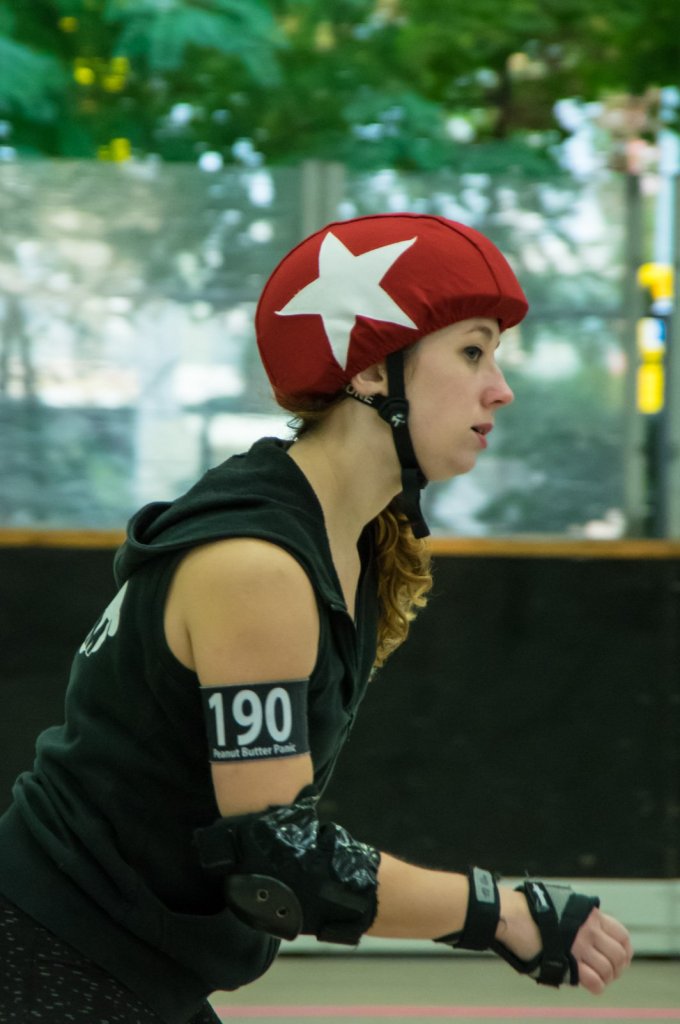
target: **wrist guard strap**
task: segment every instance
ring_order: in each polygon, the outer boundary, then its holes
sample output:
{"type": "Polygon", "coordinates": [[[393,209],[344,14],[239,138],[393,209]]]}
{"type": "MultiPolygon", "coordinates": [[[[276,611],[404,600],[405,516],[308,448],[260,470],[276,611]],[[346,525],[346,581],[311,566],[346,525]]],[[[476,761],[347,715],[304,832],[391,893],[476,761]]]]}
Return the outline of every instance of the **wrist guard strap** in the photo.
{"type": "Polygon", "coordinates": [[[530,880],[515,889],[524,893],[532,917],[539,929],[543,948],[537,956],[529,961],[522,961],[501,943],[497,941],[490,947],[516,970],[532,977],[540,984],[558,987],[568,979],[570,985],[575,986],[579,984],[578,965],[570,950],[579,929],[594,908],[601,904],[598,898],[574,893],[570,886],[530,880]]]}
{"type": "Polygon", "coordinates": [[[470,950],[486,950],[492,946],[500,915],[500,901],[497,885],[491,872],[474,866],[468,871],[469,885],[469,895],[468,906],[463,930],[443,936],[435,940],[458,948],[470,950]]]}

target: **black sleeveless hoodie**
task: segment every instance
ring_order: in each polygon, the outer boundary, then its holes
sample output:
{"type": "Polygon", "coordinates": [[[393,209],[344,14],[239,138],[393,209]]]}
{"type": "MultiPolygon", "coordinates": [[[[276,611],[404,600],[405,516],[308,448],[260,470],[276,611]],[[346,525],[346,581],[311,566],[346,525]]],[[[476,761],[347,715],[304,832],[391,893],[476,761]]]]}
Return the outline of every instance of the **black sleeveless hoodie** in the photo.
{"type": "MultiPolygon", "coordinates": [[[[31,916],[135,991],[169,1024],[185,1023],[211,991],[237,988],[259,977],[272,964],[278,942],[241,924],[225,907],[219,886],[201,870],[193,842],[194,830],[211,825],[219,816],[211,782],[197,676],[175,660],[164,639],[163,614],[167,591],[177,564],[190,548],[226,537],[259,537],[281,546],[300,562],[314,587],[320,616],[320,642],[308,696],[309,737],[317,789],[324,789],[364,692],[374,659],[377,630],[377,587],[370,525],[361,537],[362,572],[354,624],[348,614],[332,561],[321,507],[305,477],[287,453],[289,442],[263,438],[246,454],[234,457],[209,473],[176,502],[149,504],[133,517],[113,565],[118,593],[87,635],[74,659],[65,702],[65,722],[39,736],[33,770],[21,775],[13,788],[13,804],[0,821],[0,891],[31,916]]],[[[247,580],[243,581],[244,602],[248,600],[247,580]]]]}

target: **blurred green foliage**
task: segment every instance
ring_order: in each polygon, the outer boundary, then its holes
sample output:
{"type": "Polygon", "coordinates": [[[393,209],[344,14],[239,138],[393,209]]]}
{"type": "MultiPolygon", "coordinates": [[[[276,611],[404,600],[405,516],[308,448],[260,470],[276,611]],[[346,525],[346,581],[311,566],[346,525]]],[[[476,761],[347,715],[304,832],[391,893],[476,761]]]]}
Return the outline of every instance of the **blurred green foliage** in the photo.
{"type": "Polygon", "coordinates": [[[3,143],[23,155],[124,159],[130,153],[193,161],[209,150],[230,161],[241,153],[245,161],[296,162],[303,158],[338,159],[356,168],[391,167],[428,170],[441,168],[493,170],[499,162],[535,172],[548,168],[552,147],[563,133],[554,116],[554,102],[567,96],[587,101],[632,95],[640,100],[633,112],[624,104],[614,132],[653,136],[659,87],[680,84],[680,4],[673,0],[531,0],[321,0],[0,0],[0,113],[3,143]],[[513,144],[499,155],[498,142],[513,144]]]}

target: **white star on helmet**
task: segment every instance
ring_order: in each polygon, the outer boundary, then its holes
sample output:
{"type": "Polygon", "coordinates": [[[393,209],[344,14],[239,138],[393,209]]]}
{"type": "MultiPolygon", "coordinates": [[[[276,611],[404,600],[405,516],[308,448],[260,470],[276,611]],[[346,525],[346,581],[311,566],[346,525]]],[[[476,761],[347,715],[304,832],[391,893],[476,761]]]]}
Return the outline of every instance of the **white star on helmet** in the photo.
{"type": "Polygon", "coordinates": [[[384,321],[416,329],[416,325],[379,283],[400,256],[416,241],[416,237],[378,247],[356,256],[329,230],[322,243],[319,252],[319,276],[295,295],[277,314],[283,316],[310,314],[320,315],[335,359],[342,368],[346,368],[351,333],[358,316],[384,321]]]}

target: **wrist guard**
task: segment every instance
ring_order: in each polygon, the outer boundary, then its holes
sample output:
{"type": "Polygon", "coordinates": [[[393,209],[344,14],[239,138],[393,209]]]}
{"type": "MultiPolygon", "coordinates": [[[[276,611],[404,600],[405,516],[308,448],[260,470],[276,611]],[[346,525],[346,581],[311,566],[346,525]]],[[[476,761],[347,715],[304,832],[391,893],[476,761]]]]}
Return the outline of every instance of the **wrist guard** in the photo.
{"type": "Polygon", "coordinates": [[[469,893],[468,906],[463,930],[440,937],[434,941],[448,944],[455,948],[480,951],[491,948],[500,918],[500,900],[497,886],[493,875],[488,871],[474,866],[468,871],[469,885],[469,893]]]}
{"type": "Polygon", "coordinates": [[[377,909],[377,872],[381,855],[373,847],[355,840],[340,826],[333,824],[320,825],[316,812],[316,796],[312,787],[306,787],[292,805],[270,807],[266,812],[221,819],[211,827],[196,831],[195,839],[202,867],[223,874],[227,906],[246,924],[280,938],[293,939],[300,933],[311,934],[324,941],[355,945],[373,922],[377,909]]]}
{"type": "Polygon", "coordinates": [[[530,961],[521,960],[496,938],[495,934],[500,918],[500,902],[496,882],[490,872],[474,867],[469,873],[470,894],[464,930],[436,939],[457,948],[479,950],[489,948],[499,955],[517,971],[534,978],[537,983],[558,987],[568,979],[570,985],[579,985],[578,966],[571,950],[576,934],[591,912],[600,902],[598,898],[575,893],[570,886],[529,880],[516,888],[525,895],[530,913],[540,932],[542,951],[530,961]]]}
{"type": "Polygon", "coordinates": [[[570,985],[575,986],[579,984],[578,965],[570,950],[579,929],[594,908],[600,905],[599,898],[587,896],[573,892],[570,886],[529,880],[516,888],[525,894],[531,915],[539,929],[543,948],[537,956],[529,961],[522,961],[497,940],[491,948],[510,964],[515,970],[533,977],[538,983],[558,987],[568,979],[570,985]]]}

